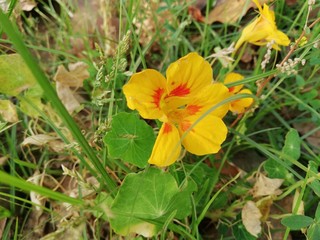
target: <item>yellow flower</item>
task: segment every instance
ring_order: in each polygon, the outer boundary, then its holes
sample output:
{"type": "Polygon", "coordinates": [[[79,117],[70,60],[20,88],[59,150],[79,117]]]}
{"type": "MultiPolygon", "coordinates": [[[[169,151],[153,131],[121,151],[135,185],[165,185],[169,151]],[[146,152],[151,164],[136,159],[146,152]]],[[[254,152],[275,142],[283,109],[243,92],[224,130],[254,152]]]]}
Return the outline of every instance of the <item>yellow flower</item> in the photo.
{"type": "Polygon", "coordinates": [[[263,9],[258,0],[252,0],[257,6],[260,12],[260,16],[247,26],[243,30],[240,38],[236,44],[235,49],[237,50],[244,42],[248,42],[259,46],[266,45],[273,40],[274,44],[272,46],[275,50],[280,50],[278,45],[289,46],[290,41],[286,34],[278,30],[275,22],[275,18],[274,11],[270,10],[269,9],[268,5],[264,4],[263,9]]]}
{"type": "Polygon", "coordinates": [[[222,105],[207,115],[197,124],[191,129],[189,129],[193,123],[209,109],[231,95],[222,83],[212,83],[212,70],[209,63],[196,53],[190,53],[170,65],[166,72],[166,78],[156,70],[148,69],[133,75],[123,89],[129,109],[136,109],[144,119],[158,119],[163,122],[157,138],[151,155],[148,161],[150,163],[162,167],[173,164],[178,158],[181,153],[181,143],[187,151],[197,155],[203,155],[218,152],[227,135],[227,129],[222,119],[227,112],[229,107],[228,104],[222,105]]]}
{"type": "MultiPolygon", "coordinates": [[[[229,106],[229,110],[235,113],[239,114],[244,112],[246,107],[250,106],[253,102],[253,98],[241,98],[243,99],[236,100],[231,102],[229,106]]],[[[226,74],[228,75],[225,77],[224,84],[232,83],[243,79],[245,77],[240,74],[236,73],[231,72],[233,73],[226,74]]],[[[248,89],[242,89],[243,85],[242,83],[241,85],[237,85],[229,88],[229,92],[232,94],[244,94],[242,93],[248,94],[252,94],[252,92],[248,89]]]]}

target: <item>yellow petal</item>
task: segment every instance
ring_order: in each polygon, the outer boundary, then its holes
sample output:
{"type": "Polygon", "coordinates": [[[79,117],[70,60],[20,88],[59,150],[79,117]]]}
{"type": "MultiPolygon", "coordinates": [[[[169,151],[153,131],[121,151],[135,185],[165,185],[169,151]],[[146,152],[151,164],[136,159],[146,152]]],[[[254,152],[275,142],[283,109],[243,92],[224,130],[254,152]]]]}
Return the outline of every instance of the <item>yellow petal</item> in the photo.
{"type": "Polygon", "coordinates": [[[198,116],[194,116],[187,118],[180,122],[179,127],[179,131],[182,137],[182,144],[186,150],[194,154],[198,155],[202,155],[214,153],[218,152],[221,148],[221,144],[225,141],[227,134],[227,128],[223,121],[218,117],[211,115],[207,116],[203,119],[193,128],[188,132],[186,132],[191,125],[198,119],[199,115],[198,116]],[[184,137],[183,133],[186,133],[185,137],[184,137]]]}
{"type": "MultiPolygon", "coordinates": [[[[227,84],[239,81],[240,80],[244,79],[244,76],[240,74],[232,72],[227,74],[224,80],[224,84],[227,84]]],[[[232,86],[234,87],[229,87],[229,92],[232,93],[236,93],[240,91],[243,86],[243,84],[239,84],[241,85],[232,86]]]]}
{"type": "Polygon", "coordinates": [[[128,83],[124,85],[123,89],[127,102],[129,108],[133,110],[137,110],[143,118],[150,119],[160,119],[164,114],[161,108],[161,103],[166,92],[166,80],[157,70],[148,69],[139,73],[133,74],[128,83]]]}
{"type": "Polygon", "coordinates": [[[187,97],[191,97],[198,93],[202,88],[210,84],[211,84],[213,78],[212,74],[212,70],[210,64],[203,58],[196,53],[193,52],[181,58],[169,66],[166,72],[167,82],[167,89],[169,96],[187,97]]]}
{"type": "Polygon", "coordinates": [[[242,31],[240,39],[237,42],[235,47],[236,51],[244,42],[248,42],[255,45],[261,46],[267,44],[273,40],[275,43],[272,47],[277,50],[281,50],[278,45],[282,45],[286,46],[289,45],[290,41],[286,34],[278,30],[276,24],[274,11],[269,9],[268,5],[264,4],[263,9],[262,9],[260,4],[259,4],[258,0],[253,0],[258,7],[259,8],[260,16],[246,27],[242,31]]]}
{"type": "Polygon", "coordinates": [[[257,0],[252,0],[256,5],[261,13],[262,9],[259,1],[257,0]]]}
{"type": "MultiPolygon", "coordinates": [[[[191,99],[190,100],[186,107],[187,114],[185,115],[194,115],[199,114],[197,115],[204,113],[221,102],[230,96],[228,89],[224,84],[220,83],[213,83],[208,86],[203,88],[199,93],[198,95],[191,99]]],[[[223,105],[212,111],[210,114],[221,118],[225,116],[228,111],[229,107],[229,103],[227,103],[223,105]]]]}
{"type": "MultiPolygon", "coordinates": [[[[253,103],[253,98],[244,98],[231,102],[230,107],[230,111],[234,112],[232,113],[238,113],[236,114],[242,113],[246,110],[244,109],[248,107],[253,103]]],[[[237,93],[240,94],[252,94],[252,92],[248,89],[244,89],[237,93]]]]}
{"type": "Polygon", "coordinates": [[[178,130],[173,124],[169,123],[164,123],[161,128],[160,130],[154,146],[153,149],[151,156],[148,162],[157,166],[162,167],[168,166],[172,164],[177,160],[179,156],[181,151],[181,147],[180,138],[178,130]]]}
{"type": "Polygon", "coordinates": [[[237,42],[235,46],[235,50],[239,49],[239,48],[243,43],[248,41],[254,34],[255,27],[260,20],[260,17],[259,17],[252,22],[243,29],[239,40],[237,42]]]}

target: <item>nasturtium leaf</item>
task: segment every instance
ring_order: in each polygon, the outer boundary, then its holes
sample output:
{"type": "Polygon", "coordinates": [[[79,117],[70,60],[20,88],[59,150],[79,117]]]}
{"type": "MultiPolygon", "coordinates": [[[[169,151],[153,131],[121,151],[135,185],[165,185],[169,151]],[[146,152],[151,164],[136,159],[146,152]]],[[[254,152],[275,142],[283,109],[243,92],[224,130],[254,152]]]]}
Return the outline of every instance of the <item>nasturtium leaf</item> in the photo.
{"type": "Polygon", "coordinates": [[[184,189],[180,190],[176,181],[172,175],[159,169],[150,167],[146,170],[137,174],[135,173],[128,174],[124,180],[117,194],[111,207],[110,223],[116,233],[125,236],[131,233],[134,233],[142,235],[146,237],[152,237],[161,229],[170,215],[174,212],[176,212],[176,217],[184,217],[186,213],[189,214],[189,205],[186,206],[184,201],[180,201],[182,197],[188,199],[190,198],[191,192],[187,185],[186,188],[190,195],[183,195],[184,189]],[[184,203],[179,205],[178,206],[177,202],[184,203]]]}
{"type": "Polygon", "coordinates": [[[232,230],[234,237],[235,240],[255,240],[256,238],[247,231],[245,227],[242,223],[243,222],[239,222],[239,223],[234,225],[232,228],[232,230]]]}
{"type": "Polygon", "coordinates": [[[155,140],[155,136],[152,128],[144,121],[140,119],[136,114],[124,113],[120,113],[113,117],[111,125],[111,130],[104,136],[104,141],[108,148],[109,155],[114,158],[118,158],[137,166],[142,168],[146,166],[149,158],[150,157],[155,140]]]}
{"type": "Polygon", "coordinates": [[[315,194],[319,197],[320,197],[320,181],[316,179],[309,184],[309,185],[315,194]]]}
{"type": "Polygon", "coordinates": [[[0,55],[0,92],[9,95],[13,96],[17,96],[21,92],[27,89],[34,87],[37,83],[33,75],[24,61],[19,54],[10,54],[6,55],[0,55]]]}
{"type": "Polygon", "coordinates": [[[286,217],[281,220],[281,223],[285,226],[291,229],[292,230],[299,230],[302,228],[303,228],[307,227],[313,223],[313,219],[310,217],[302,215],[292,215],[287,217],[286,217]]]}
{"type": "Polygon", "coordinates": [[[276,161],[272,159],[268,159],[264,164],[263,166],[265,171],[268,173],[268,177],[270,178],[274,178],[285,179],[288,173],[289,173],[287,169],[276,161]]]}
{"type": "Polygon", "coordinates": [[[289,156],[291,160],[298,160],[300,157],[300,151],[301,139],[300,139],[298,131],[295,129],[291,128],[287,134],[286,133],[284,148],[283,146],[282,152],[284,156],[285,159],[287,157],[285,156],[289,156]]]}
{"type": "Polygon", "coordinates": [[[315,219],[318,221],[320,221],[320,203],[318,203],[318,204],[315,215],[315,219]]]}

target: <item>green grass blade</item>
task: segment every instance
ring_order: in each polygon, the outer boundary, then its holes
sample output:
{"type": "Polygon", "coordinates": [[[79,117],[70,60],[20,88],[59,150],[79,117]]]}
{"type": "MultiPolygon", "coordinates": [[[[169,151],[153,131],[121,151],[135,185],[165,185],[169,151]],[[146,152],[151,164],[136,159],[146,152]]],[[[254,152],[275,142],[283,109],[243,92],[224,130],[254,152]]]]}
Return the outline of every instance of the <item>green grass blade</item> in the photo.
{"type": "Polygon", "coordinates": [[[57,192],[51,190],[31,183],[26,181],[10,175],[2,171],[0,171],[0,178],[2,183],[17,187],[23,190],[28,192],[33,191],[39,193],[39,194],[50,198],[59,201],[69,203],[73,205],[83,205],[84,201],[80,199],[70,197],[64,194],[57,192]]]}
{"type": "MultiPolygon", "coordinates": [[[[52,103],[52,105],[60,116],[74,137],[81,147],[83,151],[88,157],[92,163],[99,174],[100,174],[107,186],[107,189],[112,192],[115,190],[116,186],[112,179],[107,173],[104,167],[97,157],[95,153],[88,143],[85,138],[82,134],[79,128],[62,103],[42,70],[39,66],[37,62],[32,56],[25,45],[16,27],[11,22],[8,17],[7,17],[0,8],[0,20],[1,26],[11,40],[16,49],[20,54],[35,77],[37,81],[43,90],[45,96],[48,101],[52,103]]],[[[85,161],[81,161],[86,166],[90,165],[85,161]]],[[[98,174],[94,172],[90,172],[95,176],[98,174]]]]}

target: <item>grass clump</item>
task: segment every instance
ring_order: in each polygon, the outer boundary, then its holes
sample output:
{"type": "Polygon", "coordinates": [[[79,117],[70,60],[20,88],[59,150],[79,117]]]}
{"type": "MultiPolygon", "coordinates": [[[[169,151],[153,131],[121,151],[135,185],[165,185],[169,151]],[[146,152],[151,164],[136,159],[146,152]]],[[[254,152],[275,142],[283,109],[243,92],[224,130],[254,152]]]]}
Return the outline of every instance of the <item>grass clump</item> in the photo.
{"type": "Polygon", "coordinates": [[[0,4],[0,93],[0,236],[4,239],[123,239],[290,239],[301,238],[315,239],[319,235],[320,209],[318,205],[320,194],[319,168],[320,78],[319,50],[320,28],[319,3],[314,1],[276,1],[262,5],[261,1],[245,1],[234,7],[232,14],[226,9],[219,11],[227,1],[214,4],[210,1],[183,2],[175,1],[111,1],[38,1],[25,3],[16,1],[0,4]]]}

